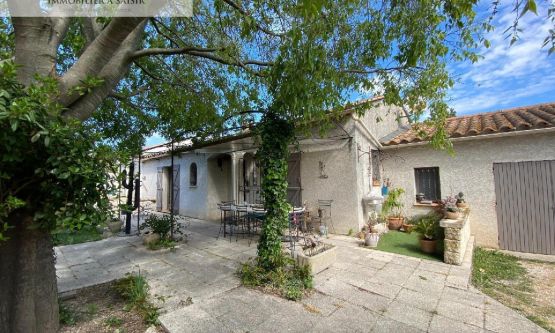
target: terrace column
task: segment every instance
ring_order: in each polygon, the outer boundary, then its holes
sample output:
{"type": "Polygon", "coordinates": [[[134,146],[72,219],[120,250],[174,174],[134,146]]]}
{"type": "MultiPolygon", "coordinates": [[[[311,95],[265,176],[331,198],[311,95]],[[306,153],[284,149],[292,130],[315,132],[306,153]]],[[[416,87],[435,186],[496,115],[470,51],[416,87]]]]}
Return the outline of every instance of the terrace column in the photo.
{"type": "Polygon", "coordinates": [[[242,180],[242,176],[239,171],[242,169],[240,164],[242,160],[244,153],[242,152],[235,152],[231,154],[231,179],[232,197],[235,202],[239,204],[240,198],[239,193],[240,185],[242,180]]]}

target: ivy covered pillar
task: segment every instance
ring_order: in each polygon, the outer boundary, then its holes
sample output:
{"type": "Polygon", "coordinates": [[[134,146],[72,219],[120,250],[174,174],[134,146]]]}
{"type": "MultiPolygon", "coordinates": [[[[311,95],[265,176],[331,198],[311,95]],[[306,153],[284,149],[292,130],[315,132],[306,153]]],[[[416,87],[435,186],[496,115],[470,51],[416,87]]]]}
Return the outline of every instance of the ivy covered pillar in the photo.
{"type": "Polygon", "coordinates": [[[262,180],[262,193],[267,212],[258,246],[258,265],[267,270],[272,270],[284,266],[286,262],[281,246],[282,231],[287,226],[289,207],[287,200],[287,182],[288,160],[289,153],[288,148],[294,137],[294,127],[292,123],[275,113],[271,111],[264,116],[259,127],[261,144],[257,154],[263,171],[262,180]]]}

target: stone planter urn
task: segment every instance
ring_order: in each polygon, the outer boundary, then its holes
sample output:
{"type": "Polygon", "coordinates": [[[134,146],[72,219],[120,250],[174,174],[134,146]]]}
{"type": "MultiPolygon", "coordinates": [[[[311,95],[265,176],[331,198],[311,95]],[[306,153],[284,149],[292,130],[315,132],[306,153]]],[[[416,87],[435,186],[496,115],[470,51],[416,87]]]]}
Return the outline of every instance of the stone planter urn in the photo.
{"type": "Polygon", "coordinates": [[[365,239],[365,246],[371,247],[373,248],[377,247],[379,240],[379,234],[377,233],[367,233],[365,239]]]}
{"type": "Polygon", "coordinates": [[[120,231],[121,230],[122,222],[119,220],[115,221],[108,222],[108,226],[109,230],[113,233],[116,233],[120,231]]]}
{"type": "Polygon", "coordinates": [[[147,233],[142,236],[144,245],[147,246],[150,244],[158,242],[160,239],[160,235],[156,233],[147,233]]]}
{"type": "Polygon", "coordinates": [[[101,234],[105,231],[105,227],[101,225],[97,225],[96,228],[97,232],[100,234],[101,234]]]}
{"type": "Polygon", "coordinates": [[[336,260],[336,246],[329,244],[325,244],[324,250],[314,255],[310,256],[306,254],[302,251],[296,252],[296,257],[297,263],[301,266],[308,265],[312,275],[316,274],[326,269],[332,265],[336,260]]]}
{"type": "Polygon", "coordinates": [[[420,240],[420,244],[422,252],[430,254],[435,253],[437,242],[436,240],[430,240],[425,238],[421,238],[420,240]]]}

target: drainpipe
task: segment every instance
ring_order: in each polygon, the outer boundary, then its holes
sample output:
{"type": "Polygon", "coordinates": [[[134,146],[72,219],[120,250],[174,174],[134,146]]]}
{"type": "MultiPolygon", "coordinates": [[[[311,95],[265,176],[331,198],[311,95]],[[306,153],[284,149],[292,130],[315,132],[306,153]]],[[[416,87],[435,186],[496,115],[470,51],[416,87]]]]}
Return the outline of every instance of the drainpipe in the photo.
{"type": "Polygon", "coordinates": [[[174,194],[173,192],[175,187],[173,183],[174,181],[174,142],[172,139],[171,144],[171,159],[170,176],[172,181],[171,184],[170,206],[170,219],[171,223],[170,234],[170,239],[174,240],[173,239],[174,229],[174,194]]]}

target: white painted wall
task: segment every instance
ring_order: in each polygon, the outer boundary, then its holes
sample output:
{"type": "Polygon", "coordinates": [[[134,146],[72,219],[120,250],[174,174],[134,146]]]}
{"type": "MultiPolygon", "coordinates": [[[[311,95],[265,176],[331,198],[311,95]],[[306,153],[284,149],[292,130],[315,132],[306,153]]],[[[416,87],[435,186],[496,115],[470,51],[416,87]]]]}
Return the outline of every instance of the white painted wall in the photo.
{"type": "Polygon", "coordinates": [[[446,152],[434,150],[428,146],[401,147],[384,150],[383,166],[386,177],[391,179],[394,187],[401,187],[405,189],[405,211],[407,215],[411,215],[424,213],[429,209],[415,207],[415,191],[414,168],[421,167],[439,167],[442,198],[463,191],[471,210],[471,229],[479,245],[498,248],[497,218],[495,208],[495,195],[493,169],[493,163],[544,160],[555,160],[555,132],[541,134],[535,134],[493,138],[482,138],[478,140],[454,141],[455,156],[451,157],[446,152]]]}
{"type": "MultiPolygon", "coordinates": [[[[182,215],[206,219],[218,217],[217,210],[210,206],[208,191],[207,154],[186,153],[179,156],[174,156],[174,165],[179,165],[180,169],[180,182],[179,213],[182,215]],[[190,186],[189,177],[190,166],[193,162],[197,164],[197,186],[190,186]]],[[[143,161],[141,169],[141,178],[142,182],[141,189],[141,200],[156,200],[156,192],[157,168],[171,165],[171,161],[169,157],[162,158],[143,161]]]]}

